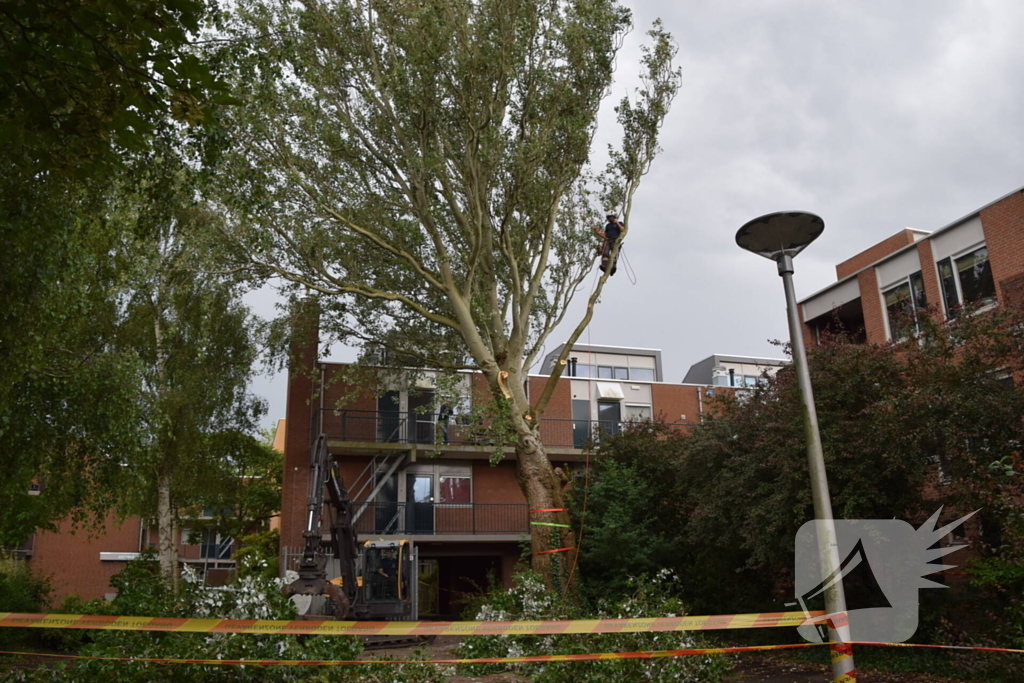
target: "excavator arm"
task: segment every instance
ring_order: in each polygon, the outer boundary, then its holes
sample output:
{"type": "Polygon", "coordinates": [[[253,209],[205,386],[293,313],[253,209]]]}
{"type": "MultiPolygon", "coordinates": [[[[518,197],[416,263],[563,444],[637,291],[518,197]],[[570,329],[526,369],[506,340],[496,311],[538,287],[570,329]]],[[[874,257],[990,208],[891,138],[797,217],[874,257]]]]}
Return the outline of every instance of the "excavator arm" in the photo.
{"type": "Polygon", "coordinates": [[[326,435],[321,434],[310,452],[310,474],[307,504],[306,526],[303,532],[304,550],[298,569],[299,578],[284,588],[288,595],[328,595],[335,604],[338,618],[344,619],[353,618],[359,610],[356,571],[357,551],[357,537],[352,518],[351,501],[339,475],[337,465],[327,448],[326,435]],[[340,563],[341,586],[327,581],[326,560],[322,544],[325,500],[325,488],[334,511],[330,534],[335,557],[340,563]]]}

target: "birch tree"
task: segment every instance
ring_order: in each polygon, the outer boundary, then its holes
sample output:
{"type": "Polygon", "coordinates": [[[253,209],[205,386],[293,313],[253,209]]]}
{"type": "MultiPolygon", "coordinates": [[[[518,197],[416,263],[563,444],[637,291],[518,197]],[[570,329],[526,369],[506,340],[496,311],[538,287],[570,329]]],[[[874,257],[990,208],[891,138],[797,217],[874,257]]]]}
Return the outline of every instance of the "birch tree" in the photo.
{"type": "Polygon", "coordinates": [[[199,270],[205,236],[220,219],[197,194],[196,173],[165,146],[137,160],[135,178],[120,188],[109,219],[119,225],[122,240],[117,250],[125,275],[117,344],[139,358],[138,398],[144,415],[142,452],[126,464],[133,482],[124,495],[123,509],[157,520],[161,573],[176,583],[179,521],[209,493],[231,468],[224,468],[222,460],[231,455],[231,443],[254,431],[265,405],[245,391],[254,372],[255,350],[252,318],[242,304],[237,282],[199,270]]]}
{"type": "MultiPolygon", "coordinates": [[[[629,11],[610,0],[353,0],[282,3],[256,1],[240,2],[235,29],[248,47],[238,55],[236,87],[248,103],[232,111],[232,147],[220,176],[231,218],[226,234],[235,266],[319,295],[325,329],[347,344],[374,344],[438,370],[476,369],[482,373],[514,441],[517,479],[531,509],[563,509],[562,483],[548,460],[538,428],[571,347],[588,325],[609,276],[597,277],[585,306],[543,391],[528,397],[523,384],[553,330],[565,321],[573,297],[589,288],[596,255],[590,228],[610,208],[628,225],[636,190],[658,152],[658,132],[680,83],[671,36],[656,22],[642,55],[642,88],[615,107],[624,137],[600,175],[589,166],[599,109],[612,84],[616,55],[632,23],[629,11]]],[[[567,526],[555,534],[533,533],[534,568],[548,571],[554,549],[577,545],[567,526]]],[[[535,520],[568,525],[564,511],[537,515],[535,520]]]]}

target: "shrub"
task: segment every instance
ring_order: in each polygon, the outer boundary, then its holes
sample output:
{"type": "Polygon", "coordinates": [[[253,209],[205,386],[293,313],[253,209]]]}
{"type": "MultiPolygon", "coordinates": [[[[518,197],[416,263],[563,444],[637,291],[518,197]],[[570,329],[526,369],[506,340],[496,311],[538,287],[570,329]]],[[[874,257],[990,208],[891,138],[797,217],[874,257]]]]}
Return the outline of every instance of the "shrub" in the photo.
{"type": "MultiPolygon", "coordinates": [[[[77,605],[80,612],[137,616],[243,619],[292,619],[296,617],[294,606],[280,590],[280,582],[256,576],[246,577],[231,586],[212,587],[201,585],[193,571],[186,567],[177,597],[159,575],[156,563],[147,558],[132,562],[110,582],[119,591],[113,602],[93,601],[77,605]]],[[[361,640],[353,637],[308,637],[300,639],[293,635],[270,635],[112,631],[90,631],[78,653],[85,656],[194,659],[356,659],[362,648],[361,640]]],[[[78,660],[63,672],[62,680],[112,683],[152,681],[277,681],[314,680],[324,672],[315,667],[261,667],[166,664],[93,660],[78,660]]],[[[50,681],[52,671],[25,672],[26,680],[50,681]]]]}
{"type": "Polygon", "coordinates": [[[239,577],[258,576],[271,580],[279,576],[279,557],[280,537],[279,532],[275,529],[255,533],[239,537],[240,546],[235,557],[237,564],[239,577]]]}
{"type": "MultiPolygon", "coordinates": [[[[45,612],[50,598],[51,587],[49,578],[33,574],[27,562],[0,552],[0,612],[45,612]]],[[[0,649],[17,649],[27,647],[34,647],[39,640],[39,633],[29,629],[2,628],[0,632],[0,649]]]]}
{"type": "MultiPolygon", "coordinates": [[[[491,600],[480,608],[476,619],[490,621],[598,618],[634,618],[660,616],[678,616],[684,614],[683,604],[673,596],[678,578],[671,572],[664,570],[652,577],[648,576],[628,580],[630,591],[625,597],[599,604],[588,614],[586,609],[567,604],[545,589],[543,580],[535,573],[524,571],[516,575],[514,588],[492,594],[491,600]]],[[[467,665],[463,667],[467,675],[479,675],[513,668],[537,683],[584,683],[636,681],[716,682],[731,668],[730,659],[720,655],[700,655],[671,658],[500,665],[467,665]]],[[[625,652],[698,648],[707,646],[702,640],[686,632],[662,633],[579,634],[535,636],[468,636],[460,646],[460,656],[468,658],[511,657],[535,654],[578,654],[602,652],[625,652]]]]}

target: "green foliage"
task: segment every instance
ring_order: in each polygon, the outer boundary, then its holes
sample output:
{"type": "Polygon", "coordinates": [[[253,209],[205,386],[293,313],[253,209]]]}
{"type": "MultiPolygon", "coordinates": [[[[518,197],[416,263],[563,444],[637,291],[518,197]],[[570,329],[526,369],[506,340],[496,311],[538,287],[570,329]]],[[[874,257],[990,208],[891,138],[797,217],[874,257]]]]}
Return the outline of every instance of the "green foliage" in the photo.
{"type": "MultiPolygon", "coordinates": [[[[567,603],[546,589],[540,576],[525,570],[515,575],[513,589],[491,593],[489,601],[480,606],[476,619],[486,621],[655,617],[685,615],[684,605],[675,597],[677,578],[669,571],[626,581],[627,590],[622,597],[596,603],[596,607],[590,610],[567,603]]],[[[722,655],[701,655],[675,658],[620,660],[592,662],[485,665],[464,665],[465,675],[477,676],[511,669],[520,672],[535,683],[577,683],[648,680],[713,683],[720,680],[731,667],[730,662],[722,655]]],[[[602,652],[629,652],[711,647],[688,632],[674,633],[638,633],[529,636],[477,636],[465,638],[460,648],[460,656],[468,658],[511,657],[535,654],[576,654],[602,652]]]]}
{"type": "MultiPolygon", "coordinates": [[[[112,602],[94,601],[78,606],[82,613],[147,616],[245,619],[292,619],[296,617],[294,606],[280,591],[280,581],[248,576],[227,587],[206,587],[193,578],[183,582],[177,595],[159,573],[151,556],[131,563],[111,581],[118,594],[112,602]]],[[[300,640],[294,635],[272,635],[91,631],[80,648],[79,654],[98,657],[123,657],[127,655],[152,658],[247,659],[355,659],[362,648],[361,640],[353,637],[311,637],[300,640]]],[[[87,660],[79,660],[61,672],[62,680],[126,682],[135,681],[275,681],[322,680],[323,673],[315,667],[250,667],[152,664],[87,660]]],[[[39,671],[25,680],[51,680],[53,672],[39,671]]]]}
{"type": "MultiPolygon", "coordinates": [[[[0,612],[19,612],[34,613],[45,612],[49,602],[52,589],[48,579],[32,573],[27,562],[0,551],[0,612]]],[[[38,634],[22,629],[0,628],[0,649],[19,649],[38,642],[38,634]]]]}
{"type": "Polygon", "coordinates": [[[193,501],[197,506],[214,511],[214,518],[208,527],[226,535],[237,537],[246,534],[260,535],[259,531],[280,508],[283,456],[264,441],[235,430],[226,430],[210,434],[204,440],[204,449],[211,470],[190,488],[184,500],[193,501]]]}
{"type": "Polygon", "coordinates": [[[111,344],[117,325],[118,313],[114,295],[118,290],[120,275],[113,255],[118,234],[102,216],[106,202],[103,179],[74,181],[51,174],[27,175],[0,155],[0,243],[0,289],[4,302],[0,313],[0,545],[19,545],[36,527],[52,528],[52,522],[74,512],[78,522],[93,516],[102,520],[104,511],[112,505],[122,462],[137,450],[142,417],[134,389],[138,378],[138,359],[111,344]],[[33,481],[45,484],[40,496],[28,496],[33,481]]]}
{"type": "MultiPolygon", "coordinates": [[[[855,344],[843,337],[828,338],[810,351],[810,365],[834,512],[840,518],[884,519],[893,517],[920,523],[941,504],[950,506],[946,516],[983,507],[985,536],[974,541],[984,558],[968,568],[977,589],[972,609],[981,630],[999,629],[999,640],[1010,644],[1020,637],[1024,523],[1020,450],[1024,420],[1024,387],[1005,381],[1024,370],[1024,334],[1019,312],[1003,308],[985,315],[962,315],[951,325],[925,321],[925,342],[881,345],[855,344]]],[[[786,368],[748,393],[716,397],[702,423],[687,436],[673,436],[655,425],[641,425],[602,442],[587,483],[573,495],[574,515],[583,532],[581,566],[598,593],[621,591],[621,576],[659,565],[679,571],[683,598],[703,613],[729,613],[781,608],[792,599],[793,540],[800,525],[813,517],[799,394],[794,372],[786,368]]],[[[923,637],[934,634],[940,616],[958,607],[936,599],[922,613],[923,637]]]]}
{"type": "Polygon", "coordinates": [[[133,2],[114,0],[54,0],[35,2],[0,2],[0,61],[3,65],[3,85],[0,96],[0,153],[17,155],[31,171],[54,169],[86,177],[101,164],[110,162],[116,149],[140,149],[146,145],[155,121],[171,117],[187,123],[203,122],[213,101],[227,102],[225,83],[217,77],[210,63],[190,47],[206,23],[215,17],[216,3],[205,0],[176,0],[133,2]]]}
{"type": "Polygon", "coordinates": [[[253,576],[269,580],[279,577],[280,537],[278,530],[274,529],[238,537],[239,548],[235,555],[238,576],[242,578],[253,576]]]}
{"type": "Polygon", "coordinates": [[[585,578],[584,589],[593,596],[623,595],[629,590],[629,577],[655,573],[665,567],[676,567],[685,550],[678,534],[685,522],[679,505],[682,468],[679,438],[662,425],[650,421],[629,424],[621,434],[602,436],[601,450],[593,457],[591,470],[578,480],[569,498],[574,521],[585,539],[580,552],[580,571],[585,578]]]}

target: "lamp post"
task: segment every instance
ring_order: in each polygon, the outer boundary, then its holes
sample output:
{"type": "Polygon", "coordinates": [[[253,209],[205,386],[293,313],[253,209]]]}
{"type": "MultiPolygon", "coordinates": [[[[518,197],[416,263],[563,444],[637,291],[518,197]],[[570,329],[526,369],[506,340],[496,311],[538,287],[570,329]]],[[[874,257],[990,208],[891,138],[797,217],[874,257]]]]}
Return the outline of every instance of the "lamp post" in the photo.
{"type": "MultiPolygon", "coordinates": [[[[797,376],[803,410],[805,436],[823,580],[836,574],[841,567],[814,399],[793,282],[793,258],[818,237],[824,229],[824,221],[816,215],[804,212],[779,212],[766,215],[748,222],[737,232],[736,241],[741,248],[776,262],[784,286],[793,360],[797,376]]],[[[835,581],[825,592],[826,611],[832,616],[828,630],[835,682],[856,682],[852,651],[849,626],[842,581],[835,581]]]]}

